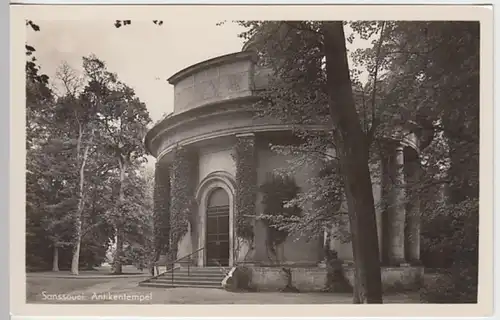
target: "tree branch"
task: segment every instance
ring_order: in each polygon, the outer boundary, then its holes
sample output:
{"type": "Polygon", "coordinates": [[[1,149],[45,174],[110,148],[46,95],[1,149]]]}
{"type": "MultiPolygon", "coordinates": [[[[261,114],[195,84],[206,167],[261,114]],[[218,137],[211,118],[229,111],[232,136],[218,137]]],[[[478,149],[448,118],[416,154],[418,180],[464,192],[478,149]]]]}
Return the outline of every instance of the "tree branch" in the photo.
{"type": "Polygon", "coordinates": [[[374,133],[378,124],[378,121],[376,117],[376,100],[377,88],[378,74],[380,62],[380,54],[383,41],[384,37],[385,21],[383,21],[381,27],[381,31],[376,53],[376,57],[374,74],[373,81],[372,100],[372,104],[371,108],[372,114],[371,113],[372,121],[371,127],[367,133],[368,143],[369,145],[374,137],[374,133]]]}

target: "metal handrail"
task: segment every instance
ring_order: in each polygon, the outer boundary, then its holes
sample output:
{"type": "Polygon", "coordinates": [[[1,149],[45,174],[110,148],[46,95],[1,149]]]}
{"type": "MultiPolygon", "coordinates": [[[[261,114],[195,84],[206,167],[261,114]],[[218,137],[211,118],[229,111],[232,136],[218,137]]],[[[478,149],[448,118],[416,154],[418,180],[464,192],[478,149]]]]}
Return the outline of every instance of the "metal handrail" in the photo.
{"type": "MultiPolygon", "coordinates": [[[[205,247],[202,247],[198,249],[185,256],[182,257],[176,260],[171,263],[171,280],[172,286],[174,282],[175,264],[185,259],[190,257],[199,252],[205,249],[205,247]]],[[[188,276],[190,276],[190,264],[192,263],[189,263],[188,266],[188,276]]],[[[167,269],[169,268],[166,265],[167,269]]]]}
{"type": "MultiPolygon", "coordinates": [[[[145,282],[153,280],[158,278],[168,273],[169,272],[171,272],[171,281],[172,285],[173,285],[175,277],[175,269],[180,269],[180,267],[176,268],[174,263],[177,263],[185,259],[190,257],[199,252],[205,250],[205,246],[194,251],[189,254],[182,257],[170,263],[166,263],[165,268],[166,266],[166,271],[162,273],[158,273],[157,275],[152,277],[147,280],[145,280],[145,282]],[[170,264],[171,268],[168,268],[170,264]]],[[[228,273],[231,268],[229,267],[227,268],[221,265],[220,261],[216,259],[211,259],[209,260],[215,262],[216,265],[224,276],[227,276],[228,273]]],[[[190,267],[191,263],[189,263],[188,266],[188,276],[190,276],[190,267]]]]}

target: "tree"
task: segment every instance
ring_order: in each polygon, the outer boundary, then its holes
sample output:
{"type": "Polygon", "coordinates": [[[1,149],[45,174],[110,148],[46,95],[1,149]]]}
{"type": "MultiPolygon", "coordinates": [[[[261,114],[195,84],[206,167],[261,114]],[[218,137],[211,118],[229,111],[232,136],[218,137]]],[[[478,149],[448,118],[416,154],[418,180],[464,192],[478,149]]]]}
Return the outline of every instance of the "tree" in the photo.
{"type": "Polygon", "coordinates": [[[337,148],[339,154],[341,171],[343,175],[348,207],[353,209],[349,214],[356,274],[359,282],[358,293],[362,302],[373,303],[382,303],[379,253],[375,215],[375,210],[369,166],[370,139],[363,131],[356,108],[352,91],[343,26],[342,22],[324,22],[322,28],[324,39],[324,45],[330,113],[335,125],[337,148]]]}
{"type": "Polygon", "coordinates": [[[99,105],[97,117],[98,125],[100,126],[99,137],[104,149],[116,166],[118,172],[117,191],[115,207],[111,214],[111,219],[115,229],[117,239],[114,264],[114,273],[122,273],[123,245],[124,247],[126,225],[136,220],[138,213],[127,205],[125,195],[125,189],[131,180],[127,181],[129,173],[144,161],[145,152],[143,144],[143,138],[146,132],[147,126],[151,121],[145,105],[136,97],[133,89],[118,81],[117,76],[107,70],[104,62],[95,57],[84,58],[84,67],[90,79],[87,90],[84,94],[84,98],[88,101],[99,105]]]}
{"type": "MultiPolygon", "coordinates": [[[[393,127],[411,122],[415,133],[420,137],[420,173],[418,178],[407,182],[405,186],[409,193],[417,193],[421,199],[423,214],[423,237],[425,253],[435,251],[440,256],[448,256],[452,266],[456,287],[449,290],[447,299],[458,301],[474,301],[477,297],[477,242],[478,228],[479,112],[479,24],[475,22],[384,22],[383,27],[380,22],[355,21],[350,24],[358,36],[368,39],[379,31],[381,41],[373,40],[371,47],[353,52],[355,67],[373,70],[379,64],[377,90],[367,101],[376,106],[374,110],[379,121],[374,135],[376,139],[388,134],[393,127]]],[[[377,81],[366,89],[373,90],[377,81]]]]}
{"type": "MultiPolygon", "coordinates": [[[[53,270],[67,266],[66,246],[73,246],[71,267],[74,274],[78,274],[79,267],[93,267],[104,259],[109,241],[116,233],[114,227],[119,217],[127,222],[122,225],[130,243],[140,243],[146,251],[151,247],[148,243],[152,237],[149,204],[146,200],[144,183],[137,173],[143,162],[142,140],[146,126],[150,120],[144,105],[135,96],[133,90],[118,81],[116,75],[107,71],[103,62],[92,56],[83,60],[84,74],[81,76],[64,62],[57,71],[55,88],[62,89],[62,93],[56,96],[50,88],[48,76],[40,74],[34,56],[35,49],[26,43],[26,54],[29,59],[26,64],[27,84],[27,244],[27,264],[31,265],[46,261],[48,256],[47,246],[53,247],[53,270]],[[134,189],[144,196],[133,195],[134,189]],[[110,127],[113,135],[109,135],[110,127]]],[[[41,29],[32,20],[25,24],[37,32],[41,29]]]]}
{"type": "Polygon", "coordinates": [[[68,66],[63,64],[59,71],[59,77],[61,81],[66,89],[65,95],[59,99],[56,112],[56,118],[58,123],[63,123],[69,125],[67,135],[68,143],[72,144],[74,148],[74,153],[75,169],[78,173],[77,184],[77,196],[78,202],[73,214],[74,231],[73,246],[73,254],[71,270],[72,274],[78,274],[82,235],[82,227],[83,223],[87,192],[87,167],[89,163],[91,149],[94,145],[94,139],[97,131],[96,122],[96,114],[98,106],[92,101],[82,99],[88,91],[88,84],[80,94],[80,86],[79,77],[68,66]]]}
{"type": "Polygon", "coordinates": [[[35,49],[27,47],[27,56],[31,58],[26,63],[26,107],[27,121],[26,132],[27,168],[26,184],[27,188],[26,211],[27,235],[27,265],[41,264],[41,261],[30,261],[30,257],[39,255],[38,245],[48,243],[53,252],[52,271],[59,271],[59,249],[69,244],[71,229],[69,224],[68,213],[75,202],[75,198],[71,194],[71,164],[67,160],[70,152],[67,145],[62,137],[66,128],[56,123],[54,112],[56,102],[52,91],[49,87],[48,76],[39,74],[39,67],[35,64],[36,60],[32,55],[35,49]]]}
{"type": "MultiPolygon", "coordinates": [[[[261,58],[260,63],[271,69],[275,79],[270,88],[266,90],[262,102],[269,111],[261,111],[261,114],[278,114],[278,118],[299,125],[315,123],[333,124],[331,132],[326,135],[331,139],[328,145],[334,145],[348,203],[352,243],[355,260],[356,288],[355,301],[370,303],[382,303],[381,289],[380,266],[373,195],[369,166],[369,153],[373,128],[368,133],[364,132],[356,109],[349,69],[342,22],[312,22],[308,21],[288,22],[267,22],[252,21],[239,23],[249,30],[240,35],[248,40],[261,58]]],[[[307,132],[302,132],[302,136],[316,136],[307,132]]]]}
{"type": "Polygon", "coordinates": [[[400,22],[391,26],[391,48],[386,52],[391,61],[388,65],[388,81],[391,85],[392,93],[388,98],[398,100],[401,108],[417,122],[419,130],[426,136],[435,137],[433,141],[422,151],[423,175],[411,188],[427,192],[434,190],[445,190],[444,195],[439,201],[426,201],[424,216],[424,240],[432,246],[428,249],[445,250],[450,252],[455,287],[450,290],[448,299],[456,301],[477,301],[477,293],[479,174],[479,22],[400,22]],[[439,237],[436,233],[439,226],[439,237]]]}
{"type": "Polygon", "coordinates": [[[154,241],[154,223],[153,202],[154,180],[154,173],[149,167],[142,167],[138,170],[136,170],[131,174],[129,174],[129,181],[128,188],[125,192],[128,205],[133,207],[133,209],[136,213],[133,220],[126,224],[127,245],[123,253],[124,257],[138,268],[141,269],[148,267],[153,260],[155,252],[154,241]]]}

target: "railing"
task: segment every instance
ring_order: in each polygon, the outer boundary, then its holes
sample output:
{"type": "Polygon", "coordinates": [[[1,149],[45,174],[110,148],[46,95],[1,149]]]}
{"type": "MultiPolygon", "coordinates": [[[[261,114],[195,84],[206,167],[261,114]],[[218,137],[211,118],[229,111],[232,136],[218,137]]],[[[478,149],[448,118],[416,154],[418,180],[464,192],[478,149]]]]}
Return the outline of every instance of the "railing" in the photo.
{"type": "MultiPolygon", "coordinates": [[[[148,282],[152,280],[156,279],[170,272],[171,274],[171,283],[173,287],[175,276],[175,269],[179,269],[180,267],[175,268],[175,264],[192,257],[194,255],[205,250],[205,247],[202,247],[185,256],[182,257],[170,263],[165,263],[166,271],[161,273],[157,272],[157,275],[150,278],[143,282],[148,282]]],[[[221,272],[225,276],[227,276],[231,269],[231,267],[225,267],[221,264],[219,260],[215,259],[210,259],[210,261],[214,262],[216,267],[218,267],[221,272]]],[[[187,266],[188,272],[188,276],[190,276],[190,271],[191,271],[190,267],[192,262],[191,258],[187,266]]],[[[158,265],[155,263],[156,267],[158,265]]]]}
{"type": "MultiPolygon", "coordinates": [[[[171,267],[171,281],[172,285],[174,284],[175,272],[175,264],[180,262],[188,258],[190,258],[195,254],[204,250],[206,249],[203,247],[202,247],[185,256],[182,257],[170,263],[171,267]]],[[[190,276],[190,266],[192,261],[190,260],[187,266],[188,266],[188,276],[190,276]]],[[[168,271],[168,266],[167,268],[167,273],[168,271]]]]}

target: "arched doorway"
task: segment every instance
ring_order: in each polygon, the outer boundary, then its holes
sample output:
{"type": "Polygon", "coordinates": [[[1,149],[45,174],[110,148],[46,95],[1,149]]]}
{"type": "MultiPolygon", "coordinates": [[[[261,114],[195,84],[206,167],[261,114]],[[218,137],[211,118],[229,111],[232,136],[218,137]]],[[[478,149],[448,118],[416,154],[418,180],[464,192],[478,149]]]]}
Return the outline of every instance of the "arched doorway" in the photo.
{"type": "Polygon", "coordinates": [[[228,193],[222,187],[216,187],[210,192],[207,203],[206,214],[206,264],[209,266],[215,266],[220,265],[225,266],[229,266],[230,252],[230,227],[230,201],[228,193]]]}

